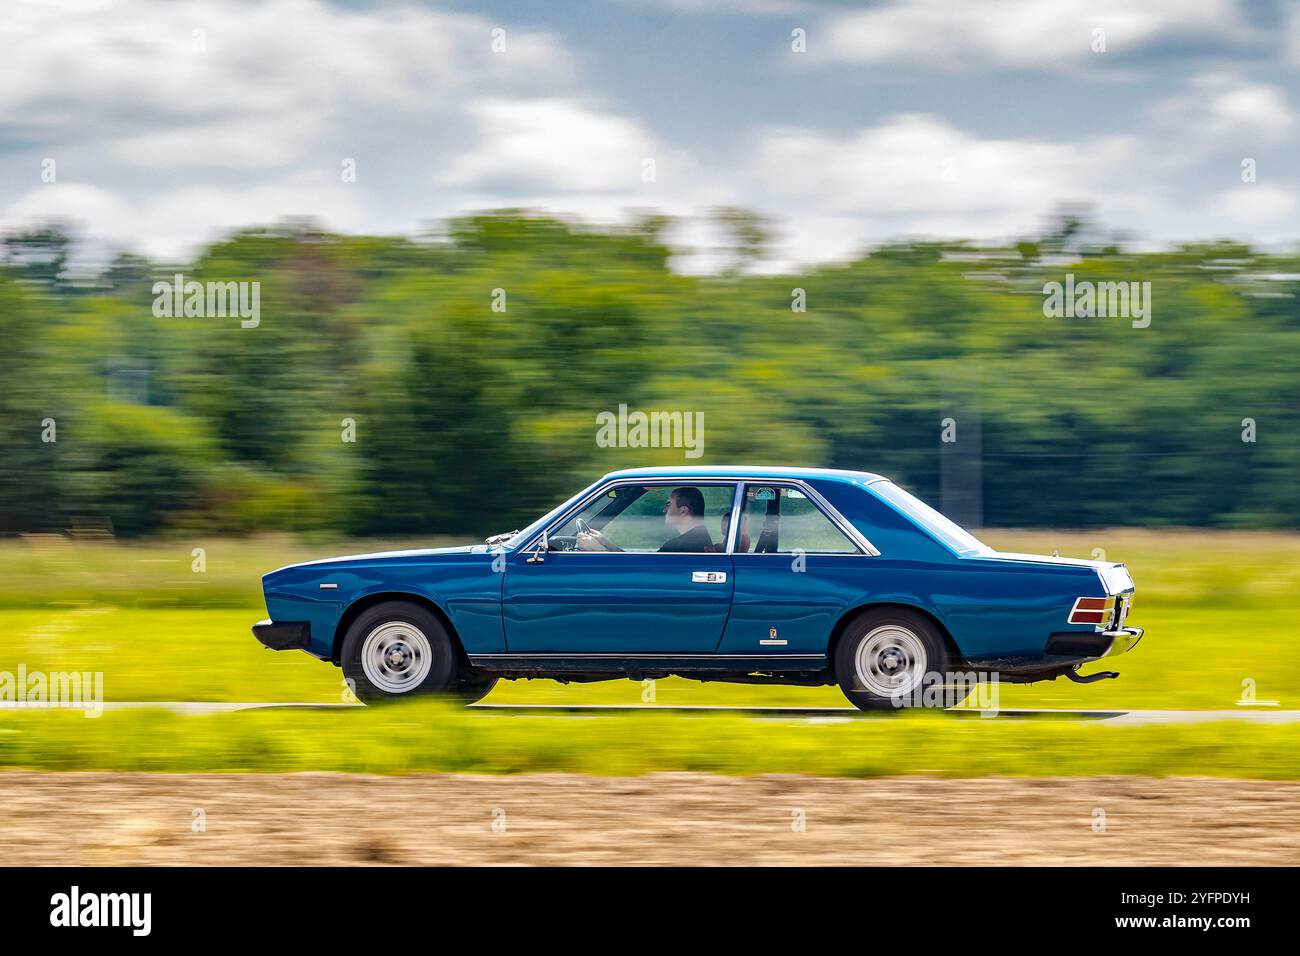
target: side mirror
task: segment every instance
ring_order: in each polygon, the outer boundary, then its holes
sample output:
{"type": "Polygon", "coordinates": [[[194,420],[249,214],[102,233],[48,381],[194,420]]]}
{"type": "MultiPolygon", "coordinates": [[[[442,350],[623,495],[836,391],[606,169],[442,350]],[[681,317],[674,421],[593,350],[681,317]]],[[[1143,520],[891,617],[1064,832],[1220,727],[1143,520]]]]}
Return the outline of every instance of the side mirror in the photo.
{"type": "Polygon", "coordinates": [[[547,535],[543,533],[536,542],[530,555],[526,560],[527,564],[545,563],[545,553],[548,549],[547,535]]]}

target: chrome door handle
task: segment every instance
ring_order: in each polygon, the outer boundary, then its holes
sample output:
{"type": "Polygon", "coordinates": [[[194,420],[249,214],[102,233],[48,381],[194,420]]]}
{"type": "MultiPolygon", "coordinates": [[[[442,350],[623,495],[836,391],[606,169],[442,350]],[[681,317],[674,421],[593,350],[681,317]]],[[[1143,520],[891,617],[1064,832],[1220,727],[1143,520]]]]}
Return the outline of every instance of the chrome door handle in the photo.
{"type": "Polygon", "coordinates": [[[692,574],[692,583],[725,583],[727,579],[727,575],[725,571],[694,571],[692,574]]]}

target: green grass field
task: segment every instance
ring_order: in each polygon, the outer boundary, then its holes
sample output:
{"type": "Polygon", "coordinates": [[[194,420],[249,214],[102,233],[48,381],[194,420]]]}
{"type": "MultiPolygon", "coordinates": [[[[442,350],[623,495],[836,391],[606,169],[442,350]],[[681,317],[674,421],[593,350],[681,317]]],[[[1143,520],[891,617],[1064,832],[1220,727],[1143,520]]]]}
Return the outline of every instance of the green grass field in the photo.
{"type": "MultiPolygon", "coordinates": [[[[300,654],[267,652],[250,636],[249,624],[265,616],[259,588],[262,572],[293,561],[413,542],[299,542],[275,539],[159,543],[137,546],[38,538],[0,544],[0,671],[14,671],[21,662],[31,671],[102,671],[108,700],[339,701],[344,691],[339,670],[300,654]],[[204,547],[205,573],[191,571],[194,547],[204,547]]],[[[1099,547],[1108,558],[1128,562],[1137,583],[1137,601],[1130,621],[1148,630],[1138,649],[1107,664],[1122,672],[1120,680],[1084,686],[1063,681],[1001,687],[1000,702],[1005,707],[1231,709],[1249,687],[1260,700],[1277,700],[1283,708],[1300,706],[1300,641],[1297,636],[1300,583],[1300,535],[1187,531],[1155,532],[1121,530],[1090,533],[986,532],[984,538],[999,548],[1089,557],[1099,547]]],[[[844,705],[839,689],[694,683],[670,678],[649,687],[627,681],[565,686],[548,681],[502,682],[488,699],[494,702],[825,705],[844,705]]]]}
{"type": "Polygon", "coordinates": [[[910,775],[943,776],[1064,776],[1099,775],[1207,776],[1300,779],[1300,726],[1219,722],[1189,725],[1108,726],[1095,721],[1035,718],[995,720],[939,713],[918,713],[816,721],[717,714],[635,713],[583,716],[468,711],[427,700],[371,708],[342,710],[263,710],[211,716],[182,716],[159,710],[116,711],[91,719],[73,711],[0,711],[0,768],[62,770],[408,773],[427,772],[521,773],[566,772],[624,776],[671,771],[700,771],[735,774],[796,773],[851,777],[910,775]]]}
{"type": "MultiPolygon", "coordinates": [[[[109,712],[94,720],[69,712],[0,711],[0,766],[44,769],[466,771],[565,770],[616,774],[671,770],[822,773],[838,775],[1147,773],[1296,778],[1300,773],[1300,728],[1220,723],[1121,727],[1076,720],[985,720],[921,714],[825,723],[724,715],[634,714],[582,718],[453,711],[432,701],[345,711],[277,710],[195,718],[154,711],[109,712]]],[[[143,546],[39,537],[0,544],[0,672],[100,671],[107,701],[220,701],[337,702],[345,692],[339,670],[300,654],[267,652],[251,637],[248,625],[265,615],[259,592],[260,573],[293,561],[413,542],[304,542],[277,539],[155,542],[143,546]],[[194,547],[205,548],[203,574],[192,569],[194,547]]],[[[1084,687],[1063,681],[1001,688],[999,706],[1077,709],[1235,709],[1245,689],[1284,708],[1296,708],[1300,661],[1295,594],[1300,594],[1300,534],[1125,531],[1091,533],[985,532],[986,541],[1005,549],[1092,557],[1095,548],[1130,565],[1139,594],[1131,621],[1148,629],[1142,645],[1113,663],[1122,678],[1084,687]]],[[[547,681],[502,682],[487,700],[505,703],[619,703],[844,706],[839,689],[707,684],[671,679],[648,685],[626,681],[566,686],[547,681]]]]}

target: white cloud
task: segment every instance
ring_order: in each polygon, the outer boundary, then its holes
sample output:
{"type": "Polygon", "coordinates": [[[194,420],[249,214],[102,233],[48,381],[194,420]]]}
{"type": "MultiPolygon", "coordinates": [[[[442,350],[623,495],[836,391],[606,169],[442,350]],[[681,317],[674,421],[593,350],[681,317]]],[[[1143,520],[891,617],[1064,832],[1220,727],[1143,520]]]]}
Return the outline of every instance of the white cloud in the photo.
{"type": "Polygon", "coordinates": [[[231,188],[196,186],[160,192],[132,203],[107,190],[85,184],[52,184],[35,187],[2,210],[6,222],[61,220],[75,223],[89,236],[122,240],[135,251],[163,258],[192,254],[202,245],[236,229],[307,214],[343,231],[364,228],[364,216],[355,192],[340,188],[333,180],[305,174],[271,184],[231,188]]]}
{"type": "Polygon", "coordinates": [[[1296,119],[1281,88],[1268,84],[1251,82],[1232,73],[1206,73],[1191,78],[1185,92],[1155,105],[1154,112],[1163,122],[1191,140],[1213,145],[1238,146],[1238,141],[1259,138],[1271,141],[1284,136],[1294,128],[1296,119]]]}
{"type": "Polygon", "coordinates": [[[518,100],[492,99],[472,102],[467,109],[478,127],[479,143],[459,156],[444,180],[450,185],[477,186],[499,183],[545,190],[598,192],[629,189],[641,180],[643,159],[656,159],[661,150],[642,126],[617,114],[598,112],[566,99],[518,100]]]}
{"type": "Polygon", "coordinates": [[[572,59],[553,34],[507,25],[506,52],[492,51],[493,20],[409,4],[351,9],[326,0],[264,0],[254,3],[207,0],[64,0],[45,4],[7,3],[0,30],[0,210],[7,226],[54,215],[81,223],[88,233],[154,253],[175,254],[212,238],[224,228],[267,223],[281,216],[313,216],[336,228],[416,228],[421,220],[458,211],[453,197],[431,195],[429,169],[449,167],[472,120],[463,107],[471,97],[511,97],[551,86],[567,92],[573,83],[572,59]],[[361,173],[356,184],[340,183],[340,162],[355,157],[361,173]],[[41,183],[44,157],[58,161],[58,184],[41,183]]]}
{"type": "Polygon", "coordinates": [[[208,167],[243,169],[269,168],[289,165],[301,160],[323,139],[327,131],[320,116],[298,112],[281,117],[255,115],[149,131],[112,140],[108,144],[110,155],[124,164],[153,170],[208,167]]]}
{"type": "Polygon", "coordinates": [[[1065,201],[1091,204],[1107,227],[1149,233],[1153,220],[1179,201],[1160,183],[1166,168],[1150,159],[1150,146],[1138,136],[1094,136],[1063,142],[1033,138],[995,138],[962,129],[934,115],[902,114],[842,135],[808,128],[769,129],[758,139],[755,162],[737,187],[743,194],[763,196],[762,209],[778,217],[781,237],[775,257],[781,267],[851,255],[876,242],[914,236],[999,239],[1038,232],[1046,215],[1065,201]]]}
{"type": "Polygon", "coordinates": [[[758,168],[762,188],[769,196],[779,196],[823,210],[955,226],[972,234],[996,233],[1014,225],[1027,226],[1059,200],[1125,191],[1122,167],[1137,154],[1137,143],[1126,137],[1111,137],[1078,142],[980,138],[933,116],[910,114],[889,117],[880,124],[841,138],[810,130],[788,129],[771,131],[762,140],[758,168]]]}
{"type": "MultiPolygon", "coordinates": [[[[792,78],[758,54],[744,90],[725,82],[696,102],[663,104],[664,93],[635,69],[588,53],[580,77],[576,56],[556,34],[418,5],[344,5],[336,0],[66,0],[7,5],[0,30],[0,216],[5,227],[48,216],[80,221],[88,233],[158,255],[182,255],[227,229],[306,215],[343,230],[410,231],[433,219],[485,208],[520,206],[608,222],[648,208],[683,218],[677,233],[704,250],[694,260],[708,263],[713,232],[703,214],[717,204],[751,207],[775,221],[782,264],[847,255],[871,242],[911,235],[1002,237],[1035,231],[1061,201],[1092,201],[1106,225],[1160,238],[1209,235],[1221,219],[1274,236],[1288,228],[1300,180],[1279,158],[1295,145],[1298,125],[1273,64],[1194,75],[1162,70],[1158,104],[1145,87],[1109,84],[1093,110],[1095,73],[1054,79],[1065,93],[990,121],[1006,90],[1006,68],[1055,68],[1087,61],[1093,27],[1106,28],[1109,51],[1122,54],[1175,37],[1244,36],[1235,0],[1095,0],[990,0],[986,3],[904,0],[808,22],[810,59],[838,60],[834,74],[806,76],[826,98],[788,128],[754,128],[721,113],[737,106],[737,115],[791,115],[785,89],[761,112],[755,105],[792,78]],[[866,114],[853,78],[861,62],[913,63],[936,76],[916,78],[918,102],[934,102],[937,90],[973,107],[957,122],[932,113],[866,114]],[[1259,140],[1273,145],[1269,181],[1218,194],[1226,174],[1215,146],[1259,140]],[[942,69],[972,65],[988,70],[960,100],[942,69]],[[1079,118],[1081,135],[1043,135],[1044,119],[1060,130],[1062,109],[1079,118]],[[57,159],[58,184],[40,182],[44,157],[57,159]],[[507,53],[491,53],[491,30],[507,29],[507,53]],[[356,159],[357,182],[339,180],[343,159],[356,159]],[[643,178],[647,158],[655,163],[654,182],[643,178]]],[[[788,0],[714,7],[697,0],[644,0],[718,16],[773,12],[788,0]]],[[[789,27],[772,20],[757,43],[785,49],[789,27]]],[[[1290,21],[1300,63],[1300,10],[1290,21]]],[[[669,17],[691,31],[695,16],[669,17]]]]}
{"type": "Polygon", "coordinates": [[[566,53],[549,34],[511,29],[505,54],[491,53],[491,22],[476,16],[409,6],[349,10],[321,0],[269,0],[256,4],[195,0],[124,0],[118,3],[79,3],[66,10],[54,5],[9,4],[0,23],[0,118],[11,136],[50,141],[74,140],[80,148],[109,139],[117,159],[149,168],[155,161],[184,162],[186,153],[205,153],[206,164],[243,168],[300,160],[325,129],[364,120],[370,111],[426,117],[456,111],[463,98],[495,89],[508,93],[566,79],[569,68],[566,53]]]}
{"type": "Polygon", "coordinates": [[[1281,187],[1257,183],[1245,184],[1218,193],[1214,196],[1206,211],[1207,216],[1217,221],[1226,219],[1241,227],[1261,227],[1280,223],[1292,216],[1297,206],[1297,196],[1295,192],[1281,187]]]}
{"type": "Polygon", "coordinates": [[[809,57],[823,61],[896,62],[941,69],[996,66],[1058,68],[1093,57],[1130,53],[1152,42],[1178,36],[1197,35],[1219,38],[1244,34],[1237,0],[990,0],[956,3],[945,0],[894,0],[883,6],[832,16],[809,32],[809,57]],[[1106,54],[1093,53],[1093,30],[1105,30],[1106,54]]]}
{"type": "Polygon", "coordinates": [[[7,206],[3,211],[5,221],[56,220],[83,223],[93,231],[106,228],[115,231],[117,227],[127,222],[133,214],[130,205],[108,190],[85,184],[48,184],[34,188],[7,206]]]}

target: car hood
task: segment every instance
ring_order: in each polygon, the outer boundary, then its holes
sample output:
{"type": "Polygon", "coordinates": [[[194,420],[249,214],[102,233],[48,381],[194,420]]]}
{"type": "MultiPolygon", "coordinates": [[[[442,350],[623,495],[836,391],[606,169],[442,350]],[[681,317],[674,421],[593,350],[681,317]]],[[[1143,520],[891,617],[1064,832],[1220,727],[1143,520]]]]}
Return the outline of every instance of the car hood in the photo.
{"type": "Polygon", "coordinates": [[[352,555],[340,556],[298,563],[279,568],[269,573],[271,575],[284,571],[297,568],[357,565],[407,559],[425,560],[443,558],[449,558],[460,555],[487,553],[489,549],[486,544],[364,553],[352,555]]]}

